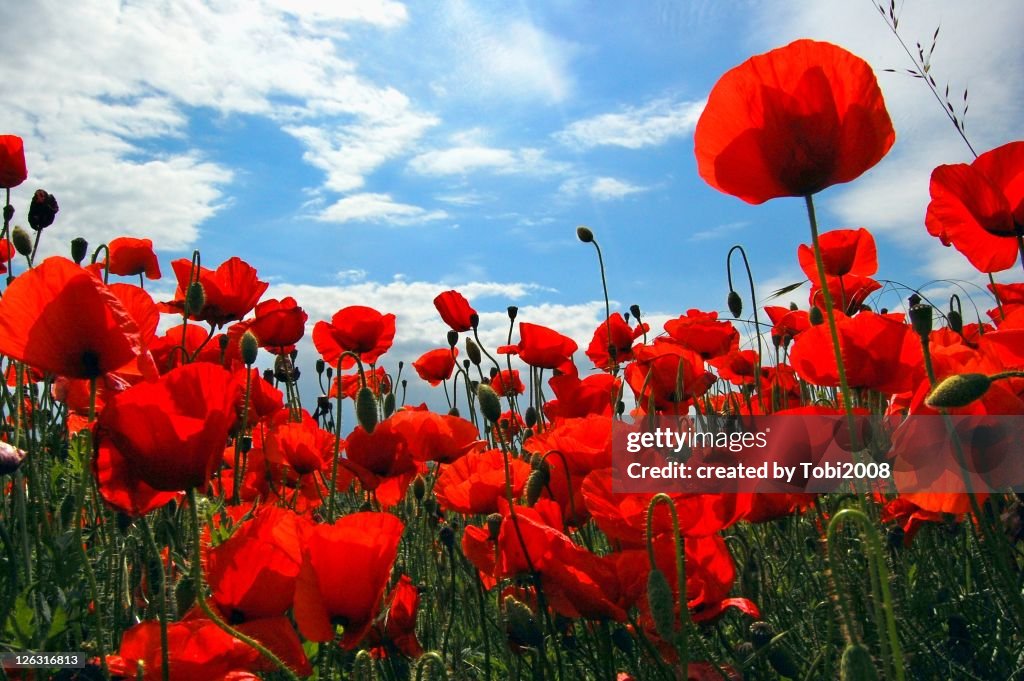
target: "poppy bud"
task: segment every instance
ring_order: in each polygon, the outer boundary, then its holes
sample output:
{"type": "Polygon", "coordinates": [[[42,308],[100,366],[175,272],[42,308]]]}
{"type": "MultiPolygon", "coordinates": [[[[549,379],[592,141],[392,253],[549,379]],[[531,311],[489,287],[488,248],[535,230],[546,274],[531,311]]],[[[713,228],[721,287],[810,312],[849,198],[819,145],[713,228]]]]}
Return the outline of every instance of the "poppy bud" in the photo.
{"type": "Polygon", "coordinates": [[[55,216],[59,209],[57,202],[54,196],[41,189],[37,189],[34,195],[29,209],[28,220],[30,226],[34,231],[39,231],[49,226],[54,222],[55,216]]]}
{"type": "Polygon", "coordinates": [[[658,635],[666,641],[673,642],[675,635],[675,611],[673,593],[665,575],[659,568],[655,567],[649,574],[647,588],[647,595],[651,613],[658,635]]]}
{"type": "Polygon", "coordinates": [[[525,410],[524,416],[524,421],[525,425],[529,428],[533,428],[536,424],[538,420],[538,416],[536,408],[532,405],[525,410]]]}
{"type": "Polygon", "coordinates": [[[30,255],[33,248],[32,237],[20,226],[15,226],[12,231],[11,240],[16,251],[21,255],[26,257],[30,255]]]}
{"type": "Polygon", "coordinates": [[[493,513],[487,516],[486,522],[488,530],[488,535],[491,540],[496,541],[500,535],[500,531],[503,520],[503,517],[498,513],[493,513]]]}
{"type": "Polygon", "coordinates": [[[77,237],[71,241],[71,255],[73,260],[76,264],[80,264],[86,257],[88,249],[88,241],[81,237],[77,237]]]}
{"type": "Polygon", "coordinates": [[[368,434],[373,432],[377,424],[378,419],[376,399],[372,391],[367,387],[361,387],[357,393],[356,400],[356,414],[358,423],[368,434]]]}
{"type": "Polygon", "coordinates": [[[947,316],[948,323],[950,329],[959,334],[962,334],[963,330],[963,320],[960,312],[951,309],[947,316]]]}
{"type": "Polygon", "coordinates": [[[516,646],[527,647],[539,647],[543,641],[543,635],[533,614],[528,606],[509,595],[504,598],[504,621],[506,634],[510,643],[516,646]]]}
{"type": "Polygon", "coordinates": [[[761,648],[770,643],[775,634],[773,627],[768,622],[762,621],[755,621],[750,626],[748,630],[751,642],[755,648],[761,648]]]}
{"type": "Polygon", "coordinates": [[[513,305],[514,306],[508,306],[507,311],[508,316],[511,321],[515,321],[518,313],[518,307],[513,305]]]}
{"type": "Polygon", "coordinates": [[[329,366],[327,366],[325,370],[325,375],[327,382],[328,380],[329,383],[332,378],[334,371],[333,367],[329,366]]]}
{"type": "Polygon", "coordinates": [[[939,383],[925,399],[926,405],[933,408],[953,408],[965,406],[982,397],[987,391],[991,385],[991,380],[987,375],[978,373],[952,375],[939,383]]]}
{"type": "Polygon", "coordinates": [[[15,211],[14,207],[8,204],[4,206],[3,215],[5,222],[10,222],[14,215],[15,211]]]}
{"type": "Polygon", "coordinates": [[[584,226],[578,226],[576,232],[579,240],[584,243],[590,243],[594,241],[594,235],[592,231],[588,227],[584,226]]]}
{"type": "Polygon", "coordinates": [[[635,304],[632,304],[629,309],[629,310],[633,317],[639,321],[641,317],[641,311],[639,305],[635,304]]]}
{"type": "Polygon", "coordinates": [[[452,527],[446,524],[441,527],[439,531],[439,540],[444,547],[450,551],[454,547],[455,533],[452,527]]]}
{"type": "Polygon", "coordinates": [[[469,315],[469,319],[470,325],[473,330],[477,330],[479,323],[479,317],[478,313],[474,312],[469,315]]]}
{"type": "Polygon", "coordinates": [[[258,340],[251,330],[247,330],[243,335],[240,342],[241,351],[241,355],[243,362],[246,366],[250,366],[256,362],[259,345],[258,340]]]}
{"type": "Polygon", "coordinates": [[[389,392],[385,396],[383,405],[384,415],[386,419],[393,414],[396,407],[396,403],[394,393],[389,392]]]}
{"type": "Polygon", "coordinates": [[[25,458],[26,454],[24,450],[19,449],[8,443],[0,441],[0,475],[12,473],[20,467],[25,458]]]}
{"type": "Polygon", "coordinates": [[[427,497],[423,502],[423,506],[428,515],[435,516],[437,515],[439,509],[439,505],[434,497],[427,497]]]}
{"type": "Polygon", "coordinates": [[[263,373],[263,378],[267,383],[272,384],[274,383],[274,371],[271,369],[265,369],[263,373]]]}
{"type": "Polygon", "coordinates": [[[851,644],[847,646],[842,655],[840,670],[840,681],[876,681],[878,677],[869,650],[862,644],[851,644]]]}
{"type": "Polygon", "coordinates": [[[325,369],[325,362],[322,358],[318,358],[315,363],[315,369],[318,376],[322,375],[325,369]]]}
{"type": "Polygon", "coordinates": [[[537,468],[531,472],[526,485],[526,495],[527,505],[532,507],[536,504],[545,488],[550,480],[550,474],[546,468],[537,468]]]}
{"type": "Polygon", "coordinates": [[[743,307],[743,303],[741,298],[737,292],[731,290],[728,295],[727,300],[727,305],[730,312],[735,318],[739,318],[742,312],[743,307]]]}
{"type": "Polygon", "coordinates": [[[922,299],[919,295],[915,293],[908,297],[908,301],[909,307],[913,307],[921,303],[922,299]]]}
{"type": "Polygon", "coordinates": [[[462,361],[462,365],[464,369],[468,371],[470,367],[472,364],[470,360],[468,359],[463,359],[462,361]]]}
{"type": "Polygon", "coordinates": [[[447,341],[450,347],[454,347],[458,342],[458,333],[450,329],[447,333],[447,341]]]}
{"type": "Polygon", "coordinates": [[[808,317],[810,324],[815,326],[820,325],[824,322],[824,317],[822,312],[820,308],[815,306],[810,308],[808,317]]]}
{"type": "Polygon", "coordinates": [[[450,416],[456,417],[457,418],[461,416],[460,412],[457,407],[453,407],[449,409],[448,414],[450,416]]]}
{"type": "Polygon", "coordinates": [[[413,493],[417,501],[421,501],[425,495],[426,491],[426,483],[424,479],[421,475],[417,475],[413,482],[413,493]]]}
{"type": "Polygon", "coordinates": [[[927,339],[932,329],[932,306],[925,304],[917,304],[909,309],[909,314],[912,326],[917,334],[923,338],[927,339]]]}
{"type": "Polygon", "coordinates": [[[200,282],[194,281],[189,286],[187,290],[185,302],[185,313],[188,315],[198,314],[204,307],[206,298],[204,288],[200,282]]]}
{"type": "Polygon", "coordinates": [[[501,406],[499,397],[490,385],[482,384],[478,386],[476,393],[481,412],[489,423],[497,423],[501,417],[501,406]]]}
{"type": "Polygon", "coordinates": [[[482,361],[482,356],[480,348],[471,338],[467,337],[466,340],[466,352],[470,362],[474,365],[479,366],[482,361]]]}

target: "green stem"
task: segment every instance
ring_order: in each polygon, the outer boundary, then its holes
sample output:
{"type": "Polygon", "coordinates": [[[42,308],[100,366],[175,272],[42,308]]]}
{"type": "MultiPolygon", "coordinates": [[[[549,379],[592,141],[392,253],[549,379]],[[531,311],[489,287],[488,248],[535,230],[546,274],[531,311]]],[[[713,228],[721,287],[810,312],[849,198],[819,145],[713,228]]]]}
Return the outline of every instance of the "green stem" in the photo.
{"type": "Polygon", "coordinates": [[[676,644],[680,657],[680,668],[688,671],[689,657],[689,648],[688,635],[692,625],[689,611],[684,557],[685,553],[685,537],[680,533],[677,509],[669,496],[663,493],[657,493],[648,504],[646,523],[646,539],[648,555],[652,571],[657,568],[653,541],[654,537],[653,530],[654,510],[659,503],[663,503],[668,507],[672,521],[677,583],[678,583],[681,631],[677,637],[676,644]]]}
{"type": "Polygon", "coordinates": [[[167,622],[166,597],[166,575],[161,554],[156,542],[147,519],[144,515],[141,520],[144,536],[147,546],[152,553],[159,567],[159,573],[160,581],[157,589],[161,643],[162,677],[163,681],[169,681],[170,677],[169,648],[167,622]]]}

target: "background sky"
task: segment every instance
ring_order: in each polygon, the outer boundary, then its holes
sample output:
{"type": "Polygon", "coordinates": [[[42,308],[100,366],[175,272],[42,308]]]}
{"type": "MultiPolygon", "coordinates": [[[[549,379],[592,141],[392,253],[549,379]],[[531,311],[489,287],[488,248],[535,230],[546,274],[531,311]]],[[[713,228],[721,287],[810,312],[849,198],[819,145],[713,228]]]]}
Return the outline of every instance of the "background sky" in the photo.
{"type": "MultiPolygon", "coordinates": [[[[445,330],[430,301],[442,290],[458,288],[481,313],[482,338],[492,347],[505,342],[508,304],[520,306],[520,320],[552,326],[585,345],[604,313],[594,249],[575,241],[575,226],[589,224],[603,246],[613,311],[639,304],[656,325],[691,308],[725,309],[725,254],[735,242],[747,247],[761,297],[803,278],[796,263],[796,246],[809,239],[803,201],[785,198],[754,207],[709,188],[697,175],[691,136],[708,92],[721,74],[750,56],[804,37],[834,41],[868,60],[875,68],[896,128],[897,144],[883,162],[855,183],[826,190],[818,199],[822,229],[867,226],[879,240],[880,277],[919,287],[938,279],[983,283],[960,255],[927,235],[923,224],[930,172],[937,164],[970,161],[970,153],[922,82],[897,72],[912,65],[871,0],[582,2],[566,0],[503,2],[355,0],[35,0],[0,4],[2,132],[24,137],[30,178],[12,193],[19,223],[33,191],[40,186],[56,195],[62,210],[41,243],[45,251],[64,253],[71,238],[84,235],[93,246],[119,235],[150,237],[157,246],[166,278],[153,289],[158,300],[174,292],[169,261],[200,247],[206,267],[239,254],[272,283],[266,297],[295,296],[310,315],[309,327],[346,305],[365,304],[399,316],[393,362],[445,344],[445,330]]],[[[931,72],[959,109],[964,88],[969,90],[966,134],[980,152],[1020,137],[1024,115],[1024,53],[1018,48],[1024,8],[1019,1],[906,0],[897,7],[903,37],[927,49],[940,26],[931,72]]],[[[879,304],[896,308],[904,294],[886,290],[879,304]]],[[[782,300],[807,302],[808,286],[782,300]]],[[[301,352],[309,370],[315,355],[308,344],[301,352]]]]}

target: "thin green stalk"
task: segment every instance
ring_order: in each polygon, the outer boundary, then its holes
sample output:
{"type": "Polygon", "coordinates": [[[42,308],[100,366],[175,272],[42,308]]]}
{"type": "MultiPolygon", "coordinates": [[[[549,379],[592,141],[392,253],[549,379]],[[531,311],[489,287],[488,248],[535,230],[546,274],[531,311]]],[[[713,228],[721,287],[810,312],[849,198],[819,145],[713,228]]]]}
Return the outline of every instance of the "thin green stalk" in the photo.
{"type": "Polygon", "coordinates": [[[155,540],[147,519],[144,515],[141,519],[141,524],[145,541],[149,550],[153,555],[159,568],[159,574],[160,580],[157,589],[161,643],[162,677],[163,681],[169,681],[170,677],[169,649],[167,621],[166,598],[166,575],[161,554],[155,540]]]}

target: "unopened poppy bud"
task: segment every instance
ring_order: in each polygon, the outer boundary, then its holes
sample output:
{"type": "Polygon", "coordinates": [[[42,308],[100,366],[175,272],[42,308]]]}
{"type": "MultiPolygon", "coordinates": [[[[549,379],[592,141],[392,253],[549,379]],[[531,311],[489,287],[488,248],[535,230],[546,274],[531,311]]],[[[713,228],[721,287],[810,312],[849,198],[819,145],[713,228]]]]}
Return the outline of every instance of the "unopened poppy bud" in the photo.
{"type": "Polygon", "coordinates": [[[919,304],[909,308],[909,314],[912,326],[917,334],[926,340],[931,332],[933,323],[932,314],[933,310],[932,306],[925,304],[919,304]]]}
{"type": "Polygon", "coordinates": [[[373,432],[378,422],[378,417],[376,399],[371,389],[367,387],[361,387],[357,393],[356,400],[356,415],[358,423],[368,434],[373,432]]]}
{"type": "Polygon", "coordinates": [[[454,547],[455,533],[453,529],[450,525],[446,524],[441,527],[438,534],[440,543],[447,549],[450,550],[454,547]]]}
{"type": "Polygon", "coordinates": [[[543,641],[543,635],[535,617],[528,606],[509,595],[504,598],[504,620],[506,634],[510,643],[517,646],[539,648],[543,641]]]}
{"type": "Polygon", "coordinates": [[[824,316],[820,308],[815,306],[810,308],[808,316],[810,324],[815,326],[820,325],[824,322],[824,316]]]}
{"type": "Polygon", "coordinates": [[[743,307],[742,297],[735,291],[730,290],[727,299],[727,305],[730,312],[734,318],[739,318],[742,313],[743,307]]]}
{"type": "Polygon", "coordinates": [[[500,400],[498,396],[491,386],[484,384],[478,386],[476,393],[481,412],[489,423],[497,423],[501,417],[501,407],[500,400]]]}
{"type": "Polygon", "coordinates": [[[594,241],[594,235],[591,229],[585,226],[581,226],[577,227],[576,233],[579,240],[584,243],[590,243],[594,241]]]}
{"type": "Polygon", "coordinates": [[[532,405],[525,410],[524,416],[524,421],[525,425],[529,428],[533,428],[536,424],[538,420],[538,416],[536,408],[532,405]]]}
{"type": "Polygon", "coordinates": [[[15,472],[21,465],[26,456],[26,452],[13,446],[9,443],[0,441],[0,475],[3,475],[15,472]]]}
{"type": "Polygon", "coordinates": [[[278,355],[275,360],[274,375],[278,382],[287,382],[293,378],[293,366],[290,360],[286,357],[282,355],[278,355]]]}
{"type": "Polygon", "coordinates": [[[253,365],[256,361],[258,353],[259,344],[258,340],[251,330],[247,330],[243,335],[240,342],[242,362],[247,366],[253,365]]]}
{"type": "Polygon", "coordinates": [[[437,515],[439,509],[439,505],[434,497],[427,497],[423,502],[423,506],[428,515],[435,516],[437,515]]]}
{"type": "Polygon", "coordinates": [[[318,376],[323,374],[326,366],[325,362],[322,358],[318,358],[315,363],[315,369],[318,376]]]}
{"type": "Polygon", "coordinates": [[[450,347],[454,347],[458,342],[458,332],[451,330],[447,331],[447,341],[450,347]]]}
{"type": "Polygon", "coordinates": [[[4,206],[3,213],[3,217],[6,222],[9,222],[13,217],[15,213],[14,207],[9,204],[4,206]]]}
{"type": "Polygon", "coordinates": [[[915,293],[908,297],[908,301],[909,307],[913,307],[921,303],[922,299],[919,295],[915,293]]]}
{"type": "Polygon", "coordinates": [[[545,488],[550,480],[550,473],[544,468],[536,468],[531,472],[526,485],[526,497],[527,505],[532,507],[536,504],[545,488]]]}
{"type": "Polygon", "coordinates": [[[30,207],[28,217],[28,221],[31,228],[37,232],[49,226],[54,222],[55,216],[59,209],[57,202],[54,196],[42,189],[38,189],[34,194],[30,207]]]}
{"type": "Polygon", "coordinates": [[[470,362],[474,365],[479,366],[482,361],[482,355],[479,346],[474,342],[472,338],[466,337],[466,352],[470,362]]]}
{"type": "Polygon", "coordinates": [[[755,621],[750,625],[749,630],[750,640],[754,647],[759,649],[767,645],[771,641],[775,634],[773,627],[768,622],[762,621],[755,621]]]}
{"type": "Polygon", "coordinates": [[[638,321],[641,319],[641,310],[638,304],[632,304],[629,309],[630,314],[638,321]]]}
{"type": "Polygon", "coordinates": [[[240,438],[238,447],[241,454],[245,454],[251,451],[253,441],[251,436],[247,435],[240,438]]]}
{"type": "Polygon", "coordinates": [[[204,288],[200,282],[194,281],[189,286],[187,290],[185,302],[185,313],[189,315],[194,315],[199,313],[203,308],[206,300],[204,288]]]}
{"type": "Polygon", "coordinates": [[[963,320],[960,312],[951,309],[947,316],[948,323],[950,329],[959,334],[962,334],[963,330],[963,320]]]}
{"type": "Polygon", "coordinates": [[[616,409],[615,410],[617,415],[621,415],[625,412],[626,406],[625,402],[623,400],[619,400],[616,405],[616,409]]]}
{"type": "Polygon", "coordinates": [[[478,313],[472,312],[469,316],[469,322],[472,329],[475,330],[478,328],[480,319],[478,313]]]}
{"type": "Polygon", "coordinates": [[[20,226],[15,226],[12,231],[11,240],[16,251],[21,255],[26,257],[31,254],[33,247],[32,237],[20,226]]]}
{"type": "Polygon", "coordinates": [[[386,419],[393,414],[396,408],[396,403],[394,393],[388,392],[385,397],[383,404],[384,415],[386,419]]]}
{"type": "Polygon", "coordinates": [[[464,369],[468,371],[470,367],[472,364],[470,360],[468,359],[463,359],[462,361],[462,365],[464,369]]]}
{"type": "Polygon", "coordinates": [[[673,593],[665,575],[659,568],[655,567],[650,571],[647,586],[647,596],[652,618],[659,636],[666,641],[673,641],[675,634],[675,611],[673,593]]]}
{"type": "Polygon", "coordinates": [[[840,669],[840,681],[874,681],[879,679],[869,651],[863,644],[856,644],[850,643],[845,649],[842,655],[840,669]]]}
{"type": "Polygon", "coordinates": [[[507,311],[508,316],[511,321],[515,321],[518,313],[518,307],[513,305],[512,306],[508,306],[507,311]]]}
{"type": "Polygon", "coordinates": [[[500,531],[503,520],[503,516],[498,513],[493,513],[487,516],[486,522],[488,530],[488,535],[491,540],[497,541],[500,534],[500,531]]]}
{"type": "Polygon", "coordinates": [[[334,371],[333,367],[329,366],[325,368],[325,376],[327,381],[330,382],[334,373],[334,371]]]}
{"type": "Polygon", "coordinates": [[[460,417],[460,412],[458,408],[453,406],[449,409],[448,414],[449,416],[460,417]]]}
{"type": "Polygon", "coordinates": [[[413,490],[414,496],[417,501],[422,501],[426,492],[426,483],[424,479],[421,475],[417,475],[413,482],[413,490]]]}
{"type": "Polygon", "coordinates": [[[933,408],[953,408],[966,406],[980,398],[986,393],[991,385],[991,380],[987,375],[978,373],[955,374],[940,382],[925,399],[926,405],[933,408]]]}
{"type": "Polygon", "coordinates": [[[73,260],[76,264],[80,264],[86,257],[88,249],[88,241],[81,237],[77,237],[71,241],[71,255],[73,260]]]}

